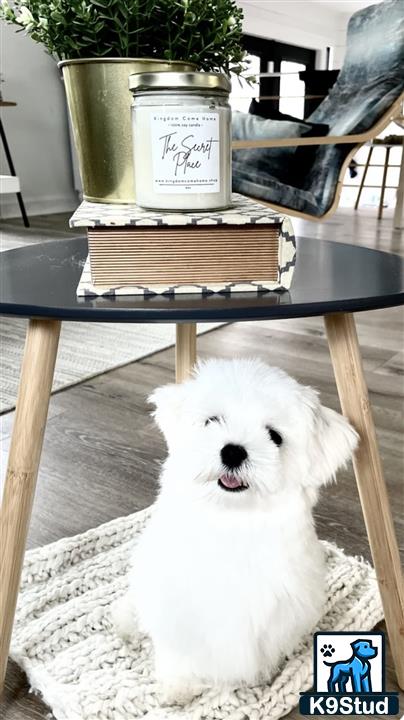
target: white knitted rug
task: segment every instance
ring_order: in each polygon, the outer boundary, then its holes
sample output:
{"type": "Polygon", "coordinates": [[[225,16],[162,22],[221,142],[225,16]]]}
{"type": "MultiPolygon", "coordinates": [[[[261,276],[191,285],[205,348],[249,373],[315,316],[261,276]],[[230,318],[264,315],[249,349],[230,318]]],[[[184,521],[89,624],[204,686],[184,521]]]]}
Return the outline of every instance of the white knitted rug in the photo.
{"type": "MultiPolygon", "coordinates": [[[[287,714],[298,702],[300,692],[308,690],[312,684],[312,636],[307,637],[298,650],[284,664],[271,684],[225,692],[209,691],[183,708],[159,707],[158,689],[154,679],[151,645],[146,636],[131,646],[125,645],[115,634],[110,624],[108,610],[110,603],[124,591],[128,561],[131,550],[151,512],[147,510],[110,522],[76,537],[67,538],[27,553],[12,645],[12,656],[26,672],[34,689],[40,692],[58,720],[197,720],[265,720],[279,718],[287,714]]],[[[374,572],[363,560],[349,556],[332,544],[324,542],[328,564],[328,601],[325,614],[318,626],[321,630],[370,630],[383,616],[374,572]]]]}

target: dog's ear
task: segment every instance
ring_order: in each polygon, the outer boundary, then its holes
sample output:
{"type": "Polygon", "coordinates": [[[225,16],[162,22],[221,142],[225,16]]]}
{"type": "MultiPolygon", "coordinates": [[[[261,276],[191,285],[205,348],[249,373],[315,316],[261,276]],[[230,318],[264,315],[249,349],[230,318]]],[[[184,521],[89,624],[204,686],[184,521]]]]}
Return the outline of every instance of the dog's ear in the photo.
{"type": "Polygon", "coordinates": [[[309,466],[306,481],[307,487],[315,491],[320,486],[334,480],[338,469],[345,466],[352,456],[358,442],[358,435],[345,417],[335,411],[320,404],[316,393],[310,388],[304,389],[312,393],[308,403],[311,408],[312,417],[310,437],[308,444],[309,460],[309,466]]]}
{"type": "Polygon", "coordinates": [[[152,414],[158,426],[162,432],[169,446],[177,431],[182,410],[185,392],[183,384],[169,384],[155,389],[148,399],[149,403],[156,407],[152,414]]]}

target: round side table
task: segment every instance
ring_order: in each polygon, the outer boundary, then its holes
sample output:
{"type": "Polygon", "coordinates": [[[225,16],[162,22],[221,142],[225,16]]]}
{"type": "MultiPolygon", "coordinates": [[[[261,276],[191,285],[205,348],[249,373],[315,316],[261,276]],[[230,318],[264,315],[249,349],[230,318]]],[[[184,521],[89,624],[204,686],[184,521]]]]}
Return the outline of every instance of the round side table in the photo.
{"type": "Polygon", "coordinates": [[[259,294],[245,293],[204,297],[193,295],[171,297],[155,296],[147,298],[136,296],[76,298],[76,289],[87,253],[87,239],[79,238],[28,246],[3,253],[0,275],[1,288],[0,313],[29,318],[1,515],[0,618],[1,628],[1,683],[4,678],[27,535],[47,415],[61,324],[63,320],[126,322],[164,322],[177,324],[176,363],[177,382],[187,377],[196,359],[196,322],[266,320],[320,315],[324,317],[329,347],[342,410],[358,432],[361,440],[354,459],[354,469],[371,550],[383,603],[387,627],[399,685],[404,689],[404,592],[398,547],[384,479],[354,321],[354,312],[404,304],[404,261],[397,256],[361,247],[308,239],[298,240],[297,265],[290,292],[259,294]]]}

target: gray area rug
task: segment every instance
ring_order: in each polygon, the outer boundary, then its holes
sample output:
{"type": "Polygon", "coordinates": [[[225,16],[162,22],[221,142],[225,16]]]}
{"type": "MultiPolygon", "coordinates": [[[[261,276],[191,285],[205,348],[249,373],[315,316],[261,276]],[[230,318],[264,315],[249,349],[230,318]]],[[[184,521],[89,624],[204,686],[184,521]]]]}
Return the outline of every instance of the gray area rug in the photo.
{"type": "MultiPolygon", "coordinates": [[[[53,386],[53,391],[68,387],[110,370],[140,359],[171,346],[175,341],[175,326],[171,324],[126,324],[63,322],[53,386]]],[[[0,367],[1,385],[0,412],[7,411],[15,407],[27,320],[5,317],[0,319],[0,367]]],[[[197,333],[204,333],[221,324],[199,324],[197,333]]]]}
{"type": "MultiPolygon", "coordinates": [[[[148,509],[128,516],[116,519],[88,532],[27,552],[11,649],[11,656],[26,672],[34,690],[40,692],[57,720],[223,720],[274,720],[285,715],[297,705],[300,692],[310,689],[313,680],[312,635],[306,637],[297,650],[284,663],[270,684],[223,691],[209,690],[184,707],[160,707],[159,690],[154,677],[152,648],[149,638],[141,636],[131,644],[124,643],[113,630],[109,615],[110,604],[126,590],[128,563],[132,550],[150,515],[148,509]]],[[[318,626],[317,630],[371,630],[382,618],[382,610],[374,570],[361,559],[348,556],[334,545],[325,542],[328,587],[325,613],[318,626]]]]}

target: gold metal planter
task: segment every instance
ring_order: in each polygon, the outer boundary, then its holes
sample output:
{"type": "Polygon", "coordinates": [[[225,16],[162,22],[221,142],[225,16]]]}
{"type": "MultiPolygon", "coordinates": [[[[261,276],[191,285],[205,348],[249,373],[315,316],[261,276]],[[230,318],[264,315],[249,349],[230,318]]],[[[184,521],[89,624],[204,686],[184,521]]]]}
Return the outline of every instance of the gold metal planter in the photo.
{"type": "Polygon", "coordinates": [[[194,65],[178,61],[169,62],[151,59],[110,58],[108,59],[97,58],[61,61],[58,66],[62,69],[83,187],[83,198],[90,201],[114,203],[129,203],[135,201],[131,121],[130,111],[132,99],[128,87],[128,78],[131,73],[154,71],[185,71],[196,70],[194,65]]]}

